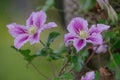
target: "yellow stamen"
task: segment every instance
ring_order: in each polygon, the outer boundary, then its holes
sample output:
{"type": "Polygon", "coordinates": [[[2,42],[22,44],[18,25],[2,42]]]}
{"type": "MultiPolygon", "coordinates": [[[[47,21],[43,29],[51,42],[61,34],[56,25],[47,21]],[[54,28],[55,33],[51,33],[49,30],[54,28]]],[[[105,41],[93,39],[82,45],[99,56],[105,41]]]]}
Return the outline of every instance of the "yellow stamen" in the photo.
{"type": "Polygon", "coordinates": [[[31,28],[30,26],[29,33],[31,34],[35,34],[37,29],[36,27],[32,26],[31,28]]]}
{"type": "Polygon", "coordinates": [[[80,38],[82,38],[82,39],[87,37],[87,33],[83,30],[81,32],[80,30],[79,36],[80,34],[80,38]]]}

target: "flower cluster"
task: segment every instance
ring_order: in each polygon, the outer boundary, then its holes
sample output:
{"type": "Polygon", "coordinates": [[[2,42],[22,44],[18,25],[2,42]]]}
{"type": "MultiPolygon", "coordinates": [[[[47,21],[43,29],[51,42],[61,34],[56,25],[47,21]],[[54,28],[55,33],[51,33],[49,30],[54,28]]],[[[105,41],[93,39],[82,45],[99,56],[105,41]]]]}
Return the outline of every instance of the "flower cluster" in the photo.
{"type": "Polygon", "coordinates": [[[84,47],[85,47],[87,42],[92,43],[94,45],[100,45],[104,42],[103,41],[101,33],[102,32],[105,30],[107,30],[110,26],[105,25],[103,24],[99,24],[93,25],[89,28],[91,29],[88,29],[88,22],[82,18],[78,17],[76,18],[74,18],[70,23],[67,28],[67,31],[68,29],[69,33],[65,34],[65,39],[64,41],[66,46],[70,46],[69,45],[71,41],[73,42],[73,46],[76,48],[77,52],[79,51],[84,47]]]}
{"type": "Polygon", "coordinates": [[[14,23],[7,25],[8,28],[11,35],[15,38],[14,42],[14,46],[18,49],[20,49],[25,43],[29,41],[31,43],[29,44],[39,43],[39,39],[41,31],[42,31],[49,28],[55,27],[57,26],[56,23],[52,22],[50,22],[46,24],[45,25],[46,19],[47,18],[45,13],[44,11],[41,11],[37,12],[33,12],[27,20],[26,23],[25,27],[24,25],[21,25],[14,23]]]}
{"type": "MultiPolygon", "coordinates": [[[[75,19],[74,17],[68,25],[67,28],[68,32],[64,37],[64,42],[67,47],[69,46],[72,41],[74,48],[75,46],[76,51],[78,52],[85,47],[87,43],[90,43],[94,45],[93,50],[95,50],[97,54],[102,53],[106,53],[107,49],[107,44],[106,46],[103,42],[103,38],[101,33],[104,31],[109,29],[110,27],[110,26],[102,24],[95,24],[88,28],[88,24],[87,20],[84,19],[80,17],[76,17],[75,19]],[[96,47],[97,46],[99,47],[96,47]]],[[[15,38],[14,42],[14,46],[18,49],[20,49],[26,42],[30,42],[31,45],[40,42],[40,33],[44,30],[50,28],[56,27],[58,25],[54,22],[50,22],[46,24],[45,24],[47,16],[46,15],[44,11],[41,11],[37,12],[32,12],[32,13],[28,19],[26,21],[26,25],[21,25],[14,23],[12,23],[8,25],[7,26],[8,29],[10,34],[15,38]]],[[[56,55],[52,49],[45,46],[44,47],[44,48],[40,50],[39,54],[40,53],[45,54],[43,53],[49,54],[50,59],[58,59],[56,58],[55,57],[60,57],[58,56],[60,55],[56,55]],[[55,56],[54,58],[54,54],[55,56]]],[[[95,79],[95,75],[94,71],[90,71],[86,73],[85,76],[82,76],[81,80],[93,80],[95,79]]],[[[53,39],[58,35],[53,35],[52,33],[52,37],[48,37],[48,42],[45,43],[48,45],[49,45],[49,43],[53,41],[53,39]],[[50,38],[52,39],[49,39],[50,38]]],[[[31,59],[31,55],[25,55],[25,57],[29,62],[33,59],[31,59]]],[[[66,63],[65,67],[64,65],[61,71],[60,72],[60,76],[66,66],[68,65],[66,63]]],[[[62,53],[62,51],[59,52],[62,53]]],[[[77,57],[79,56],[74,56],[77,57]]]]}

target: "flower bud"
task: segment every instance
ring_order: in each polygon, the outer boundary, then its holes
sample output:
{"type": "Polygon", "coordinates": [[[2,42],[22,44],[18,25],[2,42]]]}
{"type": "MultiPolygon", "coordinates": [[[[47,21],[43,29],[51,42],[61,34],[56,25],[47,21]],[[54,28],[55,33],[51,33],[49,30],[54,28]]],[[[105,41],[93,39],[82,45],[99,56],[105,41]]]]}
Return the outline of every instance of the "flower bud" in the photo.
{"type": "Polygon", "coordinates": [[[108,6],[107,11],[108,9],[108,16],[110,20],[114,22],[118,20],[118,17],[116,11],[111,7],[113,6],[108,6]]]}

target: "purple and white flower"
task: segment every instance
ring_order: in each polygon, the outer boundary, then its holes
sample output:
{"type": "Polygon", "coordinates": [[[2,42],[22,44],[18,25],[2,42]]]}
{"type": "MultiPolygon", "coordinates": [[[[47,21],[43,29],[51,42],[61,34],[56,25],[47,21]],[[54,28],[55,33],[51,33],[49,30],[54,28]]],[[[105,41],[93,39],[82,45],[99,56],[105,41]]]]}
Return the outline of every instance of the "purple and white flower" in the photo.
{"type": "Polygon", "coordinates": [[[76,48],[77,52],[79,51],[84,47],[85,47],[87,42],[92,43],[94,45],[99,45],[103,43],[103,41],[101,33],[102,32],[105,30],[106,30],[110,27],[109,26],[102,24],[92,25],[90,29],[88,29],[88,22],[82,18],[78,17],[76,18],[74,18],[69,24],[67,28],[67,31],[68,29],[69,33],[65,34],[64,41],[66,46],[70,46],[69,45],[71,41],[73,42],[73,46],[76,48]]]}
{"type": "Polygon", "coordinates": [[[94,71],[90,71],[86,73],[84,77],[82,76],[81,80],[94,80],[95,79],[95,75],[94,71]]]}
{"type": "Polygon", "coordinates": [[[50,22],[46,24],[45,24],[47,16],[46,15],[44,11],[41,11],[37,12],[32,12],[32,13],[28,19],[27,19],[25,27],[24,25],[21,25],[14,23],[7,25],[8,29],[9,29],[9,33],[15,38],[14,42],[14,46],[18,49],[20,49],[25,43],[29,41],[31,45],[35,43],[39,43],[40,37],[40,35],[41,31],[42,31],[49,28],[55,27],[57,26],[56,23],[52,22],[50,22]]]}

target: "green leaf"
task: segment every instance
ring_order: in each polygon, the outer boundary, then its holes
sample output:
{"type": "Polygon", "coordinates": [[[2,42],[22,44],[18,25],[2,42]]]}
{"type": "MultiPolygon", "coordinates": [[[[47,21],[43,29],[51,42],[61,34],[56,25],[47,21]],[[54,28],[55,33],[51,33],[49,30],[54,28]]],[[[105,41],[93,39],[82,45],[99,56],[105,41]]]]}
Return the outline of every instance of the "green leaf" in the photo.
{"type": "Polygon", "coordinates": [[[72,74],[68,73],[65,73],[60,76],[64,79],[72,79],[73,80],[74,76],[72,74]]]}
{"type": "Polygon", "coordinates": [[[110,32],[105,33],[105,38],[112,38],[110,39],[116,38],[116,36],[115,32],[110,31],[110,32]]]}
{"type": "Polygon", "coordinates": [[[61,44],[59,48],[60,49],[58,49],[55,51],[53,52],[57,55],[60,55],[66,52],[66,46],[63,44],[61,44]]]}
{"type": "Polygon", "coordinates": [[[31,52],[29,49],[23,50],[19,49],[21,50],[19,50],[13,46],[10,46],[17,51],[22,55],[24,56],[24,59],[28,61],[29,62],[30,62],[36,57],[38,56],[36,55],[30,55],[30,51],[31,52]]]}
{"type": "Polygon", "coordinates": [[[84,11],[88,11],[88,10],[93,8],[95,6],[96,2],[96,0],[80,0],[80,9],[82,9],[84,11]]]}
{"type": "Polygon", "coordinates": [[[72,56],[72,61],[75,65],[78,61],[78,60],[77,56],[72,56]]]}
{"type": "Polygon", "coordinates": [[[118,15],[118,20],[120,20],[120,12],[118,15]]]}
{"type": "Polygon", "coordinates": [[[47,0],[45,4],[42,9],[42,10],[46,11],[53,6],[55,1],[53,0],[47,0]]]}
{"type": "Polygon", "coordinates": [[[58,77],[54,78],[54,80],[61,80],[59,79],[61,78],[58,77]]]}
{"type": "Polygon", "coordinates": [[[120,68],[120,53],[115,53],[111,56],[113,56],[114,60],[111,60],[110,66],[113,67],[115,67],[117,64],[120,68]]]}
{"type": "Polygon", "coordinates": [[[97,70],[95,73],[95,80],[99,80],[100,78],[100,74],[97,70]]]}
{"type": "Polygon", "coordinates": [[[54,40],[54,39],[60,35],[60,33],[56,32],[51,32],[48,37],[48,40],[46,44],[46,47],[49,47],[54,40]]]}
{"type": "Polygon", "coordinates": [[[107,24],[107,20],[100,19],[98,22],[98,23],[107,24]]]}
{"type": "Polygon", "coordinates": [[[118,49],[119,51],[120,45],[120,39],[115,39],[115,43],[114,43],[113,47],[116,51],[118,49]]]}
{"type": "Polygon", "coordinates": [[[13,46],[11,46],[12,48],[19,52],[24,56],[26,57],[29,56],[29,55],[31,51],[29,49],[23,50],[19,50],[13,46]]]}
{"type": "Polygon", "coordinates": [[[52,54],[53,52],[54,51],[50,48],[42,48],[41,50],[37,52],[37,55],[40,56],[47,56],[48,54],[52,54]]]}

